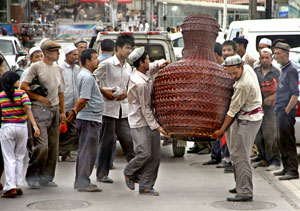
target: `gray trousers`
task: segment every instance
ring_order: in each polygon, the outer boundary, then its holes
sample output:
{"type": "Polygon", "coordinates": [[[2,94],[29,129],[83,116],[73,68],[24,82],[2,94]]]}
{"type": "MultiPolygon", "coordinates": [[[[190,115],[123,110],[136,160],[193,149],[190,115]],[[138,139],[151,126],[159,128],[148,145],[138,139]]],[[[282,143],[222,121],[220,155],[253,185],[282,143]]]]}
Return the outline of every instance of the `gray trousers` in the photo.
{"type": "Polygon", "coordinates": [[[260,158],[267,161],[267,165],[280,165],[280,157],[278,145],[277,129],[276,124],[276,116],[275,112],[274,107],[268,106],[264,106],[263,108],[264,112],[264,115],[261,126],[258,132],[256,137],[255,142],[258,148],[259,153],[258,156],[260,158]]]}
{"type": "Polygon", "coordinates": [[[97,122],[77,119],[76,124],[78,131],[79,142],[79,146],[76,164],[76,168],[75,187],[88,187],[90,183],[90,179],[89,178],[93,170],[97,154],[97,150],[100,133],[101,123],[97,122]]]}
{"type": "Polygon", "coordinates": [[[237,195],[242,196],[253,196],[252,169],[251,171],[250,156],[252,147],[257,133],[260,127],[262,120],[257,121],[239,120],[239,119],[231,126],[234,126],[234,130],[230,130],[231,135],[230,142],[231,140],[230,147],[231,159],[232,159],[236,184],[237,195]]]}
{"type": "Polygon", "coordinates": [[[138,174],[142,175],[141,176],[139,186],[140,190],[152,188],[154,186],[157,176],[160,163],[161,150],[160,147],[160,134],[158,130],[152,130],[147,126],[144,127],[131,129],[131,132],[133,140],[134,150],[136,155],[127,165],[124,170],[124,174],[130,177],[134,177],[138,174]]]}
{"type": "MultiPolygon", "coordinates": [[[[28,145],[31,146],[31,153],[28,167],[26,175],[26,181],[37,181],[41,183],[46,183],[52,181],[55,175],[55,171],[57,160],[58,153],[59,135],[59,127],[60,119],[59,108],[58,106],[48,107],[32,105],[32,112],[36,122],[40,130],[40,135],[38,138],[28,139],[34,142],[28,145]]],[[[33,128],[30,128],[32,134],[33,128]]]]}
{"type": "MultiPolygon", "coordinates": [[[[59,146],[59,154],[61,154],[63,156],[68,156],[72,150],[77,150],[78,148],[78,135],[77,131],[76,124],[75,120],[71,122],[67,122],[67,129],[68,129],[66,133],[60,133],[59,146]]],[[[66,113],[66,116],[68,116],[68,113],[66,113]]]]}

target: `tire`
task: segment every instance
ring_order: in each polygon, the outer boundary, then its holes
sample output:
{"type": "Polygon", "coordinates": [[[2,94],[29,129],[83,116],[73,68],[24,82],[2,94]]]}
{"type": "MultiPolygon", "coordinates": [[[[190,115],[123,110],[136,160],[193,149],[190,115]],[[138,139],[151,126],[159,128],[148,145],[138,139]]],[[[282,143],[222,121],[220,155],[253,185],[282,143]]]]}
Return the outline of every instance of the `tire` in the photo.
{"type": "Polygon", "coordinates": [[[183,146],[177,146],[177,140],[174,139],[172,143],[173,155],[176,157],[183,157],[185,153],[185,147],[183,146]]]}

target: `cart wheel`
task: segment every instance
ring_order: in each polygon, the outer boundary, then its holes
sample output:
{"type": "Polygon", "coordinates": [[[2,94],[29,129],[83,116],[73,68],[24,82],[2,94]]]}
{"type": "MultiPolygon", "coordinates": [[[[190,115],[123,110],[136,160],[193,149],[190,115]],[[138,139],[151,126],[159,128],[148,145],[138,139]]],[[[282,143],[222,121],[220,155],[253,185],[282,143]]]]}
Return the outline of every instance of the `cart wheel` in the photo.
{"type": "Polygon", "coordinates": [[[172,143],[173,153],[175,157],[183,157],[183,156],[185,153],[185,147],[183,146],[177,146],[177,140],[174,139],[172,143]]]}

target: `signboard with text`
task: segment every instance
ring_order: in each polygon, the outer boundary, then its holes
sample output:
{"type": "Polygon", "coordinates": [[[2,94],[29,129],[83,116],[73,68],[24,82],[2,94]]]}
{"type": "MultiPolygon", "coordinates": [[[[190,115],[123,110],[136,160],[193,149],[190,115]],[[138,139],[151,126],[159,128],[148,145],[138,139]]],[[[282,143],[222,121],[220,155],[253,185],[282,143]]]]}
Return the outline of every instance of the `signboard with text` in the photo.
{"type": "Polygon", "coordinates": [[[57,29],[58,31],[58,33],[57,38],[61,38],[62,39],[67,38],[71,38],[75,39],[83,37],[89,37],[96,36],[96,25],[94,24],[84,24],[80,25],[58,25],[57,29]]]}
{"type": "Polygon", "coordinates": [[[13,28],[12,24],[0,24],[0,34],[2,34],[2,29],[6,31],[7,32],[9,36],[13,36],[13,28]]]}

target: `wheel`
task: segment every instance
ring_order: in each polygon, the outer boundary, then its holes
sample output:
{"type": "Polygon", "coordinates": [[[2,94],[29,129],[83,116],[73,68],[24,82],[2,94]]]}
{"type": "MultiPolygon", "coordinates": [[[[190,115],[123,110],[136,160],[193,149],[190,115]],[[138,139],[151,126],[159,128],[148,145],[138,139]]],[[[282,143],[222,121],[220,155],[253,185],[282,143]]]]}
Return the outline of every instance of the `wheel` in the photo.
{"type": "Polygon", "coordinates": [[[185,153],[185,146],[178,146],[177,144],[177,140],[173,139],[172,145],[173,153],[175,157],[183,157],[183,156],[185,153]]]}

